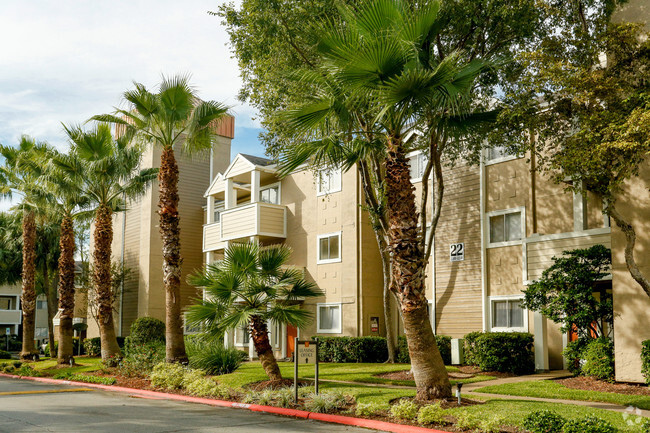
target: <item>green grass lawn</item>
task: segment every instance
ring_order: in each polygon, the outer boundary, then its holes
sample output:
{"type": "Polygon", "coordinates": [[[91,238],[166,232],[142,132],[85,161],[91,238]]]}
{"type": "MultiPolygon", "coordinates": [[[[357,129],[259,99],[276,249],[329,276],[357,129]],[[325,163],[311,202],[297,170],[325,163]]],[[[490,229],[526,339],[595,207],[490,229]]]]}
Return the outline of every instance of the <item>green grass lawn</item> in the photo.
{"type": "Polygon", "coordinates": [[[614,393],[573,389],[560,384],[551,380],[545,380],[543,381],[531,381],[509,384],[488,386],[477,389],[475,392],[521,396],[530,397],[551,398],[588,401],[613,403],[624,406],[632,406],[644,409],[650,409],[650,396],[630,395],[614,393]]]}
{"type": "Polygon", "coordinates": [[[75,374],[79,373],[96,371],[102,369],[102,365],[101,358],[96,358],[76,357],[75,361],[77,365],[73,367],[44,371],[53,367],[56,366],[56,359],[47,359],[32,363],[27,363],[36,370],[46,373],[47,375],[51,375],[70,372],[75,374]]]}
{"type": "MultiPolygon", "coordinates": [[[[461,412],[466,412],[475,416],[479,419],[483,419],[494,416],[501,417],[506,425],[516,426],[521,428],[525,416],[532,411],[545,410],[551,410],[561,415],[567,419],[575,419],[584,417],[589,415],[593,415],[608,421],[621,431],[634,432],[641,432],[640,428],[638,424],[628,425],[622,413],[605,410],[573,405],[532,401],[512,400],[506,400],[490,398],[485,398],[486,404],[466,407],[455,409],[450,409],[450,415],[461,412]]],[[[632,417],[627,419],[633,421],[637,417],[632,417]]]]}
{"type": "MultiPolygon", "coordinates": [[[[326,380],[334,380],[374,384],[415,386],[414,380],[392,380],[384,378],[375,377],[376,374],[404,371],[410,369],[410,364],[357,363],[336,364],[332,363],[320,363],[319,368],[319,378],[326,380]]],[[[267,380],[259,362],[249,362],[244,364],[234,373],[217,377],[218,381],[234,388],[238,388],[250,383],[267,380]]],[[[299,378],[314,378],[314,365],[299,365],[299,378]]],[[[294,372],[294,363],[282,362],[279,365],[283,376],[287,378],[293,378],[294,372]]],[[[477,376],[469,379],[451,380],[452,384],[459,382],[468,383],[495,379],[490,376],[477,376]]],[[[450,372],[457,372],[458,368],[450,366],[446,369],[450,372]]]]}

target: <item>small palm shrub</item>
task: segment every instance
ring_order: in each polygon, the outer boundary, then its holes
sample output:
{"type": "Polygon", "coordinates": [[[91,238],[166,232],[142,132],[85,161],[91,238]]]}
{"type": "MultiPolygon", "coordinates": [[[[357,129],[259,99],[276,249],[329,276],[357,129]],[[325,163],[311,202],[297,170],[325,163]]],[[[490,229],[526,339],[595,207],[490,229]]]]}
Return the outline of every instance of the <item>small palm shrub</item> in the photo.
{"type": "Polygon", "coordinates": [[[607,421],[594,416],[588,416],[581,419],[567,421],[563,427],[563,433],[616,433],[617,429],[607,421]]]}
{"type": "Polygon", "coordinates": [[[186,370],[182,365],[175,363],[159,363],[154,367],[152,372],[149,377],[153,386],[166,389],[180,389],[182,386],[184,377],[186,370]]]}
{"type": "Polygon", "coordinates": [[[385,409],[381,404],[375,403],[358,403],[355,410],[355,414],[358,416],[371,416],[380,412],[385,409]]]}
{"type": "Polygon", "coordinates": [[[418,413],[417,418],[418,423],[423,425],[430,424],[440,424],[444,423],[444,416],[446,415],[446,411],[440,407],[440,403],[433,404],[421,407],[418,413]]]}
{"type": "Polygon", "coordinates": [[[206,373],[212,375],[218,375],[232,373],[241,365],[242,359],[239,350],[232,348],[227,348],[219,341],[207,339],[186,339],[186,351],[189,358],[189,365],[193,368],[202,370],[206,373]]]}
{"type": "Polygon", "coordinates": [[[400,402],[390,407],[391,417],[404,420],[413,420],[417,418],[418,414],[418,406],[414,402],[407,400],[400,400],[400,402]]]}
{"type": "Polygon", "coordinates": [[[158,341],[165,342],[165,323],[158,319],[150,317],[142,317],[135,320],[131,325],[129,339],[134,344],[143,344],[158,341]]]}
{"type": "Polygon", "coordinates": [[[584,352],[585,362],[581,372],[586,376],[591,376],[601,380],[610,381],[614,381],[614,346],[613,341],[608,338],[604,337],[591,341],[584,352]]]}
{"type": "Polygon", "coordinates": [[[560,433],[567,420],[553,411],[545,410],[539,410],[527,414],[523,421],[524,428],[529,431],[535,433],[560,433]]]}

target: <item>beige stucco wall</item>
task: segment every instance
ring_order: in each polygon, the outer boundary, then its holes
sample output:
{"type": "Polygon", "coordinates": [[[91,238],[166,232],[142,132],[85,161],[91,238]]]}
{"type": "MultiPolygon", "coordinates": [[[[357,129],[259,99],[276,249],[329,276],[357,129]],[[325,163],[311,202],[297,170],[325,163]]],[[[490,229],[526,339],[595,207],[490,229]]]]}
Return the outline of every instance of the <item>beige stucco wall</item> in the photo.
{"type": "MultiPolygon", "coordinates": [[[[624,249],[626,244],[625,237],[618,227],[612,222],[613,301],[615,317],[614,328],[616,379],[620,381],[642,382],[640,353],[642,341],[650,339],[650,298],[631,277],[625,264],[624,249]]],[[[616,206],[619,211],[633,226],[637,234],[637,240],[634,251],[635,257],[640,269],[646,278],[650,277],[650,161],[646,161],[641,168],[639,176],[627,182],[623,191],[617,199],[616,206]]]]}

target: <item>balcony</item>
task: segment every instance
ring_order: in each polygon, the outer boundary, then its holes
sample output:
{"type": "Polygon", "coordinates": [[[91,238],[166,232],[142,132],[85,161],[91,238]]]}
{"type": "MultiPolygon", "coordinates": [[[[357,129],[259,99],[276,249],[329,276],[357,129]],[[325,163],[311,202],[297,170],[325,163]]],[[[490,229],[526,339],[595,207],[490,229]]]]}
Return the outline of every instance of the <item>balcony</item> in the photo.
{"type": "Polygon", "coordinates": [[[21,310],[0,310],[0,323],[5,324],[21,324],[21,310]]]}
{"type": "Polygon", "coordinates": [[[203,246],[204,252],[225,248],[226,241],[248,238],[252,236],[263,238],[286,238],[286,206],[257,202],[226,210],[220,213],[220,222],[213,223],[204,225],[203,246]]]}

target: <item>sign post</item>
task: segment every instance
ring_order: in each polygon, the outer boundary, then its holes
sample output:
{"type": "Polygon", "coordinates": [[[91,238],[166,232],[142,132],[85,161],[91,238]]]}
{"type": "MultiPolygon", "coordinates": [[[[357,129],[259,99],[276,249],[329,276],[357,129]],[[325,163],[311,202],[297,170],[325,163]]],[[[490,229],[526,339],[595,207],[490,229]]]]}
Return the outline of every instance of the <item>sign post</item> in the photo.
{"type": "Polygon", "coordinates": [[[6,347],[8,352],[9,350],[9,345],[10,333],[11,329],[10,327],[6,327],[6,347]]]}
{"type": "Polygon", "coordinates": [[[299,340],[296,336],[295,340],[294,363],[294,399],[297,404],[298,400],[298,368],[299,364],[315,364],[315,393],[319,394],[319,370],[318,349],[319,345],[318,338],[311,340],[299,340]]]}

